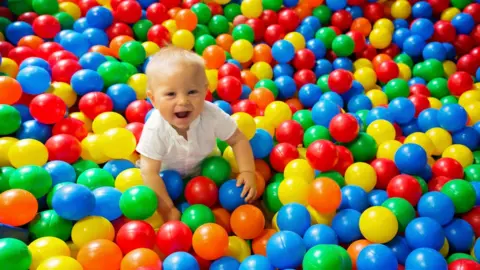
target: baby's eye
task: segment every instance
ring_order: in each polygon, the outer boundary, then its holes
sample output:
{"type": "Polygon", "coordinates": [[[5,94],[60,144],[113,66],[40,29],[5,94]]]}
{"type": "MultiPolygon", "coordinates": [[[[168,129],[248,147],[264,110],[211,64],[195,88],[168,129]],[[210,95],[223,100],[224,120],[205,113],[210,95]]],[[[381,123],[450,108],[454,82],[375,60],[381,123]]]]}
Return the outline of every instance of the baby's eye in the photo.
{"type": "Polygon", "coordinates": [[[196,90],[191,90],[187,93],[190,95],[193,95],[198,93],[200,91],[196,90]]]}
{"type": "Polygon", "coordinates": [[[175,96],[175,92],[169,92],[165,94],[167,95],[166,96],[170,97],[174,97],[175,96]]]}

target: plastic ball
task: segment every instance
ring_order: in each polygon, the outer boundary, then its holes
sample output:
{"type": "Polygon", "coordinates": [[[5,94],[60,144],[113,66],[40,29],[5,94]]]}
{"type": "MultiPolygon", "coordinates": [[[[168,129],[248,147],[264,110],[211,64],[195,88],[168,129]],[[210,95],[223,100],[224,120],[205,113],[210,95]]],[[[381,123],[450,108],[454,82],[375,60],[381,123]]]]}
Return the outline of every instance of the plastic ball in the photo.
{"type": "Polygon", "coordinates": [[[384,243],[388,242],[393,239],[396,234],[398,230],[398,223],[396,218],[394,214],[388,209],[384,207],[380,206],[373,206],[364,211],[361,216],[359,222],[360,230],[363,236],[368,240],[375,243],[384,243]]]}
{"type": "Polygon", "coordinates": [[[79,220],[91,214],[95,207],[95,198],[92,192],[86,187],[82,185],[76,184],[69,184],[62,187],[56,191],[52,199],[52,206],[59,216],[65,219],[70,220],[79,220]],[[79,199],[83,202],[80,207],[78,204],[79,199]]]}
{"type": "Polygon", "coordinates": [[[262,232],[265,223],[265,219],[262,212],[257,208],[253,206],[249,205],[242,205],[235,209],[232,213],[230,223],[232,230],[235,234],[243,239],[252,239],[258,236],[262,232]]]}
{"type": "Polygon", "coordinates": [[[284,268],[294,268],[301,265],[303,257],[306,251],[302,238],[293,232],[287,231],[282,231],[284,232],[279,232],[273,235],[269,240],[266,247],[267,257],[272,263],[273,267],[284,268]],[[294,248],[295,252],[294,254],[286,248],[289,247],[294,248]]]}

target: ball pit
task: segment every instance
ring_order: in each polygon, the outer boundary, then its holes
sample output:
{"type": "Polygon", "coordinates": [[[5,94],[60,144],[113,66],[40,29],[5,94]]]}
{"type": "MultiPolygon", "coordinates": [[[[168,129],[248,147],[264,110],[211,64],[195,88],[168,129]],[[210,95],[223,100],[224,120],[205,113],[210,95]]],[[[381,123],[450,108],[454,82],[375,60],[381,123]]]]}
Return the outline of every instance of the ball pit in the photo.
{"type": "Polygon", "coordinates": [[[479,1],[399,0],[184,0],[43,0],[23,1],[7,0],[0,9],[0,264],[3,269],[62,270],[100,269],[125,270],[239,269],[243,270],[296,269],[312,270],[365,269],[478,269],[480,265],[480,66],[480,5],[479,1]],[[159,204],[153,190],[144,185],[135,148],[154,106],[147,97],[147,79],[144,73],[151,56],[168,44],[195,51],[205,60],[208,89],[206,98],[231,116],[252,146],[256,169],[257,201],[249,205],[241,198],[242,186],[237,186],[238,165],[232,148],[219,139],[213,153],[202,162],[200,174],[188,180],[172,169],[161,172],[168,193],[181,213],[180,221],[165,221],[155,210],[159,204]]]}

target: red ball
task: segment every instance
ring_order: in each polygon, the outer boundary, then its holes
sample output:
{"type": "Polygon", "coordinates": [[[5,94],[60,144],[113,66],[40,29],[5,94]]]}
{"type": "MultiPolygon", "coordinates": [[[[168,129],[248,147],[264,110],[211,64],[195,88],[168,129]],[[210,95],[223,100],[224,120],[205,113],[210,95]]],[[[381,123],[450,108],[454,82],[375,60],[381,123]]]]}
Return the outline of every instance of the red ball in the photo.
{"type": "Polygon", "coordinates": [[[45,60],[47,60],[51,54],[52,54],[57,51],[64,50],[64,48],[59,44],[55,42],[46,42],[42,44],[37,48],[37,56],[45,60]]]}
{"type": "Polygon", "coordinates": [[[448,268],[448,270],[480,270],[480,264],[475,261],[468,259],[459,259],[449,263],[448,268]]]}
{"type": "Polygon", "coordinates": [[[126,222],[117,233],[115,241],[125,255],[126,254],[131,251],[138,248],[144,248],[153,249],[155,244],[155,232],[151,225],[145,221],[137,220],[126,222]]]}
{"type": "Polygon", "coordinates": [[[33,12],[26,12],[22,14],[17,18],[17,21],[23,21],[29,23],[30,25],[33,24],[34,20],[39,16],[37,13],[33,12]]]}
{"type": "Polygon", "coordinates": [[[81,97],[78,105],[80,111],[84,113],[89,119],[95,119],[95,117],[104,112],[108,112],[113,110],[113,102],[109,96],[102,92],[90,92],[81,97]]]}
{"type": "Polygon", "coordinates": [[[357,59],[361,58],[365,58],[371,61],[377,54],[377,50],[372,45],[368,44],[367,44],[364,49],[363,51],[356,53],[356,55],[357,59]]]}
{"type": "Polygon", "coordinates": [[[271,25],[279,23],[278,22],[278,18],[277,13],[272,10],[264,10],[261,15],[260,18],[263,22],[266,28],[267,27],[271,25]]]}
{"type": "Polygon", "coordinates": [[[82,67],[77,61],[70,59],[65,59],[57,62],[55,66],[53,66],[52,71],[52,81],[70,83],[71,78],[75,72],[76,72],[82,69],[82,67]]]}
{"type": "Polygon", "coordinates": [[[48,93],[44,93],[39,95],[32,99],[29,109],[32,116],[34,118],[39,122],[45,124],[54,124],[58,122],[63,119],[67,109],[67,107],[63,100],[59,97],[55,95],[48,93]]]}
{"type": "Polygon", "coordinates": [[[442,176],[437,176],[435,177],[434,177],[427,183],[429,191],[441,191],[442,188],[444,184],[454,179],[448,177],[442,176]]]}
{"type": "Polygon", "coordinates": [[[277,141],[283,143],[288,143],[296,147],[302,144],[304,131],[301,125],[297,122],[293,120],[288,120],[283,122],[276,128],[275,132],[275,136],[277,141]]]}
{"type": "Polygon", "coordinates": [[[472,89],[474,83],[473,79],[469,73],[462,71],[457,71],[449,77],[448,82],[448,88],[450,92],[454,95],[459,96],[465,92],[472,89]]]}
{"type": "Polygon", "coordinates": [[[334,143],[330,141],[326,140],[316,140],[308,146],[306,153],[307,160],[311,166],[315,169],[323,172],[332,170],[335,166],[338,160],[338,152],[336,147],[334,143]]]}
{"type": "Polygon", "coordinates": [[[338,160],[336,164],[333,169],[333,170],[338,172],[342,175],[344,175],[348,167],[354,162],[354,158],[353,155],[349,149],[344,146],[340,145],[336,145],[336,147],[338,154],[338,160]]]}
{"type": "Polygon", "coordinates": [[[369,3],[365,5],[363,9],[364,13],[364,17],[368,19],[372,24],[378,20],[385,17],[385,14],[383,5],[379,3],[369,3]]]}
{"type": "Polygon", "coordinates": [[[131,102],[127,107],[125,113],[126,119],[130,122],[134,122],[143,123],[145,122],[145,118],[147,114],[153,107],[148,101],[144,100],[138,100],[131,102]]]}
{"type": "Polygon", "coordinates": [[[156,245],[161,253],[166,256],[167,256],[175,252],[183,251],[188,252],[192,245],[192,239],[193,235],[190,229],[187,225],[180,221],[169,221],[165,223],[158,229],[156,237],[156,245]]]}
{"type": "Polygon", "coordinates": [[[394,162],[392,160],[384,158],[377,158],[371,162],[371,165],[375,171],[377,176],[377,182],[375,187],[379,189],[386,189],[391,179],[396,176],[400,173],[394,162]]]}
{"type": "Polygon", "coordinates": [[[432,7],[433,11],[435,14],[439,14],[450,6],[450,2],[449,1],[439,0],[427,0],[427,1],[430,5],[432,7]]]}
{"type": "Polygon", "coordinates": [[[270,152],[270,154],[269,158],[272,168],[278,172],[283,172],[286,166],[290,161],[298,158],[299,157],[299,153],[296,147],[291,144],[287,143],[280,143],[273,147],[271,154],[270,152]]]}
{"type": "Polygon", "coordinates": [[[316,60],[315,54],[310,50],[308,49],[301,49],[297,51],[296,50],[293,60],[293,65],[297,70],[300,69],[311,69],[315,66],[316,60]]]}
{"type": "Polygon", "coordinates": [[[0,55],[8,55],[8,54],[11,50],[15,48],[12,44],[6,41],[0,41],[0,55]]]}
{"type": "Polygon", "coordinates": [[[351,13],[345,10],[339,10],[335,12],[334,12],[331,17],[331,25],[336,27],[340,29],[342,33],[344,31],[349,30],[354,18],[352,17],[351,13]]]}
{"type": "Polygon", "coordinates": [[[462,215],[462,219],[463,219],[469,223],[472,227],[474,231],[476,237],[479,237],[480,235],[480,206],[475,206],[473,209],[466,213],[462,215]]]}
{"type": "Polygon", "coordinates": [[[480,4],[478,3],[472,3],[470,4],[464,8],[462,12],[465,13],[470,14],[473,18],[475,22],[475,24],[479,24],[480,22],[480,4]]]}
{"type": "Polygon", "coordinates": [[[170,42],[170,36],[169,32],[167,28],[160,24],[155,24],[157,25],[154,25],[148,30],[147,35],[147,39],[157,44],[158,46],[163,47],[170,42]]]}
{"type": "Polygon", "coordinates": [[[115,10],[119,4],[123,1],[125,0],[110,0],[110,5],[113,10],[115,10]]]}
{"type": "Polygon", "coordinates": [[[242,93],[242,84],[240,80],[232,76],[226,76],[218,80],[217,89],[217,93],[219,97],[223,100],[230,102],[231,102],[235,101],[239,99],[242,93]]]}
{"type": "Polygon", "coordinates": [[[30,57],[34,57],[37,55],[36,54],[35,50],[29,47],[23,46],[18,46],[20,47],[16,47],[9,51],[7,57],[13,60],[19,65],[26,59],[30,57]]]}
{"type": "Polygon", "coordinates": [[[197,204],[203,204],[209,207],[214,206],[217,201],[218,197],[218,189],[214,181],[206,177],[202,176],[197,176],[190,180],[185,187],[185,198],[190,205],[197,204]]]}
{"type": "Polygon", "coordinates": [[[430,92],[427,86],[426,86],[422,84],[414,84],[409,87],[410,93],[412,95],[421,95],[429,97],[431,96],[430,92]]]}
{"type": "Polygon", "coordinates": [[[341,113],[343,114],[338,114],[334,116],[331,120],[329,124],[329,130],[332,137],[337,141],[343,143],[347,143],[353,141],[357,136],[359,132],[360,127],[358,121],[353,115],[345,113],[341,113]]]}
{"type": "Polygon", "coordinates": [[[434,177],[443,176],[452,179],[462,179],[464,176],[464,171],[462,165],[456,160],[452,158],[446,157],[442,157],[435,162],[432,167],[432,173],[434,177]]]}
{"type": "Polygon", "coordinates": [[[315,84],[316,82],[316,77],[315,73],[311,70],[307,69],[300,69],[302,70],[298,70],[294,75],[294,80],[298,89],[302,87],[302,86],[310,83],[315,84]]]}
{"type": "Polygon", "coordinates": [[[255,41],[262,41],[263,37],[266,27],[264,21],[260,20],[262,19],[255,18],[251,18],[246,21],[246,24],[250,26],[253,29],[254,33],[254,37],[255,41]]]}
{"type": "Polygon", "coordinates": [[[480,61],[480,46],[478,46],[474,48],[470,51],[470,55],[471,55],[477,59],[477,61],[480,61]]]}
{"type": "Polygon", "coordinates": [[[415,117],[419,117],[417,116],[424,110],[430,108],[430,103],[427,96],[421,95],[412,95],[407,98],[414,104],[415,110],[415,117]]]}
{"type": "Polygon", "coordinates": [[[143,130],[144,124],[142,123],[137,122],[133,122],[128,124],[125,126],[125,129],[129,130],[135,137],[137,143],[137,145],[139,141],[143,130]]]}
{"type": "Polygon", "coordinates": [[[224,63],[218,70],[218,79],[220,79],[227,76],[231,76],[241,80],[241,71],[239,67],[233,64],[229,63],[224,63]]]}
{"type": "Polygon", "coordinates": [[[233,20],[233,25],[236,26],[241,24],[245,24],[248,19],[246,16],[242,15],[237,15],[233,20]]]}
{"type": "Polygon", "coordinates": [[[217,3],[213,2],[210,2],[206,5],[210,8],[212,15],[212,16],[219,15],[223,15],[223,9],[221,5],[217,3]]]}
{"type": "Polygon", "coordinates": [[[55,66],[60,60],[64,60],[69,59],[73,60],[78,61],[78,57],[76,55],[69,51],[65,50],[61,50],[53,52],[50,56],[49,56],[47,61],[51,67],[55,66]]]}
{"type": "Polygon", "coordinates": [[[376,67],[375,71],[377,75],[378,80],[381,82],[386,83],[391,80],[398,77],[400,72],[398,66],[394,61],[390,60],[381,63],[376,67]]]}
{"type": "Polygon", "coordinates": [[[456,37],[456,31],[455,27],[448,21],[440,20],[434,23],[434,33],[432,39],[433,40],[440,42],[447,42],[452,43],[455,41],[456,37]]]}
{"type": "Polygon", "coordinates": [[[386,190],[389,198],[396,197],[402,198],[406,200],[415,207],[419,200],[422,195],[422,189],[420,183],[412,176],[404,174],[400,174],[392,178],[389,183],[386,190]]]}
{"type": "Polygon", "coordinates": [[[480,45],[480,24],[479,24],[477,25],[476,25],[472,32],[470,34],[474,41],[476,45],[476,46],[480,45]]]}
{"type": "Polygon", "coordinates": [[[278,24],[272,24],[266,28],[264,35],[264,40],[267,44],[271,46],[277,41],[281,39],[283,39],[286,34],[286,30],[285,29],[282,25],[278,24]]]}
{"type": "Polygon", "coordinates": [[[206,101],[213,102],[213,96],[210,90],[207,90],[206,96],[205,99],[206,101]]]}
{"type": "Polygon", "coordinates": [[[97,6],[99,6],[98,2],[95,0],[79,0],[77,5],[80,9],[81,13],[81,17],[85,17],[88,11],[89,10],[94,7],[97,6]]]}
{"type": "Polygon", "coordinates": [[[459,34],[453,44],[456,50],[457,55],[461,56],[470,52],[470,51],[475,45],[475,41],[471,36],[463,34],[459,34]]]}
{"type": "Polygon", "coordinates": [[[328,85],[330,89],[334,92],[341,94],[346,93],[352,86],[353,81],[353,77],[352,73],[346,70],[342,69],[337,69],[333,71],[329,74],[328,81],[328,85]]]}
{"type": "Polygon", "coordinates": [[[34,33],[38,36],[45,39],[51,39],[55,37],[57,33],[61,32],[61,26],[58,20],[54,17],[50,15],[42,15],[38,17],[33,21],[33,25],[32,25],[34,33]]]}
{"type": "Polygon", "coordinates": [[[457,64],[457,71],[463,71],[468,73],[473,76],[475,76],[477,69],[479,66],[478,59],[474,56],[471,54],[465,54],[458,59],[457,64]]]}
{"type": "Polygon", "coordinates": [[[181,8],[185,9],[189,9],[194,5],[200,2],[199,0],[186,0],[181,3],[181,8]]]}
{"type": "Polygon", "coordinates": [[[64,118],[62,119],[54,125],[52,131],[52,135],[66,134],[71,135],[78,139],[80,141],[81,141],[88,135],[88,131],[85,126],[83,122],[83,121],[73,118],[68,117],[70,118],[64,118]]]}
{"type": "Polygon", "coordinates": [[[110,41],[111,40],[117,36],[121,36],[123,35],[133,37],[133,30],[126,24],[122,22],[115,22],[106,29],[105,31],[110,41]]]}
{"type": "Polygon", "coordinates": [[[235,113],[240,112],[244,112],[254,117],[257,115],[257,105],[253,101],[246,99],[245,100],[241,100],[235,103],[232,107],[233,112],[235,113]]]}
{"type": "Polygon", "coordinates": [[[46,141],[45,146],[48,151],[48,161],[56,160],[60,160],[71,164],[77,161],[80,157],[82,150],[81,145],[77,138],[71,135],[67,134],[59,134],[51,137],[46,141]]]}
{"type": "Polygon", "coordinates": [[[366,41],[364,36],[361,32],[353,30],[354,31],[350,31],[345,35],[347,35],[353,40],[355,45],[354,50],[355,53],[360,52],[364,49],[366,45],[366,41]]]}
{"type": "Polygon", "coordinates": [[[182,1],[180,0],[162,0],[161,3],[168,9],[172,9],[172,8],[180,6],[180,5],[182,1]]]}
{"type": "Polygon", "coordinates": [[[290,9],[285,9],[278,12],[278,24],[279,24],[284,27],[285,31],[288,32],[293,32],[300,24],[300,19],[296,12],[294,10],[290,9]]]}
{"type": "Polygon", "coordinates": [[[154,3],[147,8],[146,12],[146,16],[148,20],[152,21],[152,23],[158,25],[167,20],[171,18],[168,14],[168,10],[164,4],[160,3],[154,3]]]}
{"type": "Polygon", "coordinates": [[[381,50],[381,54],[382,53],[389,55],[392,59],[396,57],[397,55],[401,53],[401,49],[396,45],[397,44],[391,43],[388,47],[381,50]]]}

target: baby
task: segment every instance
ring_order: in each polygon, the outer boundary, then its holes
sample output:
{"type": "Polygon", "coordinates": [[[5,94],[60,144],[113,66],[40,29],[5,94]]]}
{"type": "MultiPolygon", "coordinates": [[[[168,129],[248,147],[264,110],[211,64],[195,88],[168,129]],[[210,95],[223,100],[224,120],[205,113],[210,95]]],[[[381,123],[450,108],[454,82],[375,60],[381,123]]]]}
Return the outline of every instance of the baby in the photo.
{"type": "Polygon", "coordinates": [[[227,114],[215,105],[205,100],[208,83],[203,58],[193,52],[176,47],[170,46],[162,49],[152,57],[146,68],[147,82],[147,94],[155,109],[145,124],[142,134],[136,149],[141,156],[140,165],[142,176],[145,184],[154,190],[158,198],[158,210],[165,221],[180,219],[180,214],[168,194],[163,180],[159,175],[160,171],[167,169],[178,171],[183,176],[194,176],[199,174],[199,165],[212,151],[216,144],[216,137],[225,141],[231,146],[238,164],[239,172],[237,179],[237,186],[244,185],[242,196],[248,202],[252,202],[256,195],[255,172],[254,159],[249,141],[238,128],[234,120],[227,114]]]}

